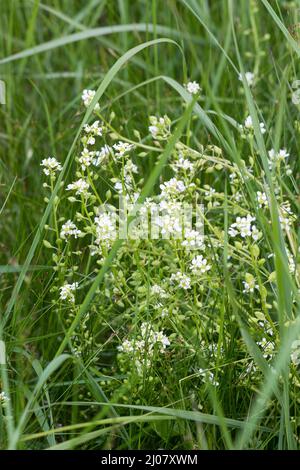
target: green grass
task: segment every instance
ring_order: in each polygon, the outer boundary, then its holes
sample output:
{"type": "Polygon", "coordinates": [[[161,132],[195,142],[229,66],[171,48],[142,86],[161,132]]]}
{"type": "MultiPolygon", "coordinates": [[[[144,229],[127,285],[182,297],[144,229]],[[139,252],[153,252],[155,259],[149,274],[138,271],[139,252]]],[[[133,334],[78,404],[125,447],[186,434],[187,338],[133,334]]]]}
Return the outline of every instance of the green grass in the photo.
{"type": "MultiPolygon", "coordinates": [[[[0,391],[9,399],[0,399],[0,449],[299,449],[299,375],[300,349],[295,342],[300,339],[299,302],[299,131],[299,106],[293,102],[297,91],[293,83],[299,76],[299,1],[273,1],[141,0],[137,2],[96,0],[71,2],[67,0],[1,0],[0,77],[6,84],[6,104],[0,104],[0,338],[6,346],[6,363],[1,364],[0,391]],[[102,202],[117,205],[116,180],[125,188],[124,164],[131,160],[139,169],[129,177],[140,203],[161,192],[160,185],[171,179],[181,154],[192,162],[194,175],[181,169],[177,178],[195,186],[177,196],[178,201],[192,202],[194,191],[203,205],[205,250],[187,251],[178,240],[117,240],[93,256],[89,246],[95,242],[95,210],[102,202]],[[114,151],[99,167],[83,171],[79,163],[85,124],[100,119],[107,128],[94,147],[125,141],[135,145],[128,155],[118,159],[114,151]],[[254,215],[260,238],[233,236],[230,229],[237,216],[254,215]],[[147,331],[143,353],[137,353],[143,322],[168,336],[170,343],[162,352],[156,343],[151,353],[151,330],[147,331]],[[153,139],[149,131],[149,116],[169,116],[172,128],[166,139],[153,139]],[[89,200],[80,195],[74,203],[67,185],[84,176],[89,182],[92,194],[89,200]],[[63,167],[52,180],[42,173],[41,160],[54,155],[63,167]],[[61,226],[70,218],[85,235],[66,241],[60,237],[61,226]],[[60,298],[60,288],[66,283],[78,282],[74,303],[60,298]],[[191,260],[203,254],[211,268],[205,272],[191,273],[191,260]],[[179,270],[191,277],[191,288],[186,290],[169,281],[179,270]],[[287,149],[288,159],[271,167],[269,150],[287,149]],[[94,89],[97,95],[87,109],[81,99],[83,89],[94,89]],[[193,98],[183,85],[194,80],[201,84],[201,93],[193,98]],[[251,115],[253,130],[244,136],[239,127],[251,115]],[[289,225],[282,223],[283,204],[290,203],[289,225]],[[260,208],[256,192],[266,192],[269,201],[260,208]],[[123,352],[118,348],[128,339],[136,352],[123,352]],[[153,293],[153,284],[165,289],[167,298],[153,293]],[[255,72],[254,86],[249,86],[245,72],[255,72]],[[243,282],[255,283],[254,292],[249,292],[243,282]],[[265,123],[266,133],[262,133],[260,123],[265,123]],[[99,100],[100,111],[92,111],[99,100]]],[[[132,206],[130,222],[134,223],[136,204],[132,206]]]]}

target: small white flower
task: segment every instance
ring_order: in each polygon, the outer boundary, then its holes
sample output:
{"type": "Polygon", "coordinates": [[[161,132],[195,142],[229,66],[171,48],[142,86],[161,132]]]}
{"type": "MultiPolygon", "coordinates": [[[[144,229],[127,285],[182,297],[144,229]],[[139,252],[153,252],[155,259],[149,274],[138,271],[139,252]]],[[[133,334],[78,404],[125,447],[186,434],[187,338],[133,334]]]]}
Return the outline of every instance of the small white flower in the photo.
{"type": "Polygon", "coordinates": [[[239,235],[243,238],[252,236],[253,239],[256,240],[259,238],[260,234],[255,225],[252,225],[252,223],[255,219],[255,217],[254,217],[249,214],[245,217],[237,217],[235,223],[231,224],[231,225],[228,232],[231,237],[235,237],[235,236],[239,235]]]}
{"type": "Polygon", "coordinates": [[[160,331],[155,334],[155,336],[156,342],[160,342],[162,345],[163,349],[164,349],[171,344],[167,336],[165,335],[164,335],[163,331],[160,331]]]}
{"type": "Polygon", "coordinates": [[[63,224],[61,229],[60,236],[61,238],[65,239],[71,236],[73,236],[76,238],[78,238],[82,233],[71,220],[69,220],[64,224],[63,224]]]}
{"type": "Polygon", "coordinates": [[[187,189],[183,181],[179,180],[175,178],[171,178],[170,180],[160,185],[161,193],[163,197],[173,196],[183,192],[187,189]]]}
{"type": "Polygon", "coordinates": [[[60,287],[60,299],[63,300],[67,300],[73,303],[74,303],[75,299],[75,297],[73,293],[78,287],[78,283],[76,281],[75,283],[69,284],[65,284],[64,286],[60,287]]]}
{"type": "MultiPolygon", "coordinates": [[[[88,108],[92,101],[96,93],[96,91],[87,89],[84,89],[82,95],[82,100],[84,104],[85,107],[88,108]]],[[[97,111],[100,109],[99,103],[96,103],[94,110],[97,111]]]]}
{"type": "Polygon", "coordinates": [[[129,353],[133,352],[134,350],[132,343],[128,340],[124,340],[122,344],[117,347],[117,348],[120,352],[129,353]]]}
{"type": "Polygon", "coordinates": [[[123,189],[123,186],[121,181],[117,181],[114,185],[114,188],[117,192],[122,193],[123,189]]]}
{"type": "Polygon", "coordinates": [[[194,95],[199,93],[201,90],[200,85],[195,81],[191,82],[189,82],[185,85],[188,92],[194,95]]]}
{"type": "Polygon", "coordinates": [[[56,172],[58,172],[62,170],[62,167],[60,163],[53,157],[50,157],[46,159],[43,159],[40,165],[44,167],[43,170],[44,174],[53,176],[56,172]]]}
{"type": "MultiPolygon", "coordinates": [[[[245,77],[249,87],[251,87],[254,83],[255,76],[254,73],[250,72],[245,72],[245,77]]],[[[242,81],[242,75],[243,74],[239,73],[239,80],[242,81]]]]}
{"type": "Polygon", "coordinates": [[[151,295],[156,296],[158,296],[162,298],[167,298],[168,296],[165,290],[158,285],[159,284],[155,284],[151,287],[150,291],[151,295]]]}
{"type": "Polygon", "coordinates": [[[101,213],[94,218],[96,235],[95,244],[98,245],[104,245],[109,248],[111,244],[116,237],[116,214],[112,212],[110,213],[101,213]]]}
{"type": "Polygon", "coordinates": [[[199,255],[192,259],[191,266],[191,270],[194,274],[198,274],[199,273],[204,274],[209,270],[211,269],[211,266],[208,264],[207,259],[203,258],[203,256],[201,255],[199,255]]]}
{"type": "Polygon", "coordinates": [[[88,182],[81,178],[80,179],[68,185],[66,189],[69,191],[72,190],[74,190],[77,195],[82,195],[80,194],[87,195],[89,187],[89,186],[88,182]]]}
{"type": "Polygon", "coordinates": [[[254,289],[259,289],[259,286],[256,284],[255,279],[251,274],[247,273],[245,277],[247,279],[244,281],[242,281],[244,286],[243,294],[248,292],[253,293],[254,291],[254,289]]]}
{"type": "Polygon", "coordinates": [[[282,162],[286,160],[289,156],[289,154],[286,149],[280,149],[277,153],[273,148],[268,151],[269,159],[269,168],[271,169],[273,165],[274,164],[282,162]]]}
{"type": "Polygon", "coordinates": [[[268,199],[266,193],[259,191],[257,191],[257,200],[260,208],[267,207],[268,207],[268,199]]]}
{"type": "Polygon", "coordinates": [[[171,121],[167,115],[163,115],[165,116],[163,117],[150,116],[149,119],[151,125],[148,128],[149,131],[154,139],[163,140],[169,137],[170,133],[170,131],[171,121]]]}
{"type": "Polygon", "coordinates": [[[175,162],[172,166],[172,167],[176,173],[177,172],[180,170],[188,171],[190,172],[194,170],[194,166],[192,162],[189,160],[182,157],[180,157],[177,162],[175,162]]]}
{"type": "Polygon", "coordinates": [[[10,400],[9,399],[5,392],[3,391],[1,392],[0,393],[0,404],[4,405],[6,403],[10,400]]]}
{"type": "MultiPolygon", "coordinates": [[[[244,129],[248,131],[253,132],[254,130],[252,118],[250,115],[245,119],[244,125],[244,129]]],[[[260,130],[262,134],[265,134],[266,130],[265,128],[265,124],[262,122],[259,123],[260,127],[260,130]]]]}
{"type": "Polygon", "coordinates": [[[93,161],[95,156],[95,151],[89,151],[88,148],[85,147],[81,153],[81,155],[78,160],[81,165],[81,167],[83,171],[92,164],[93,161]]]}
{"type": "Polygon", "coordinates": [[[181,244],[181,245],[187,249],[203,249],[204,247],[204,237],[202,233],[196,230],[191,229],[187,229],[184,233],[184,239],[181,244]]]}
{"type": "Polygon", "coordinates": [[[84,125],[84,130],[87,134],[91,134],[94,136],[102,136],[103,134],[103,129],[100,124],[100,122],[101,121],[97,120],[91,125],[87,124],[84,125]]]}
{"type": "Polygon", "coordinates": [[[126,142],[119,141],[118,143],[113,145],[113,147],[116,152],[116,156],[119,157],[124,156],[125,153],[127,153],[134,148],[134,145],[126,142]]]}
{"type": "Polygon", "coordinates": [[[191,279],[185,274],[179,271],[175,274],[172,274],[170,279],[171,283],[176,282],[178,283],[179,287],[184,288],[182,289],[187,290],[191,288],[191,279]]]}

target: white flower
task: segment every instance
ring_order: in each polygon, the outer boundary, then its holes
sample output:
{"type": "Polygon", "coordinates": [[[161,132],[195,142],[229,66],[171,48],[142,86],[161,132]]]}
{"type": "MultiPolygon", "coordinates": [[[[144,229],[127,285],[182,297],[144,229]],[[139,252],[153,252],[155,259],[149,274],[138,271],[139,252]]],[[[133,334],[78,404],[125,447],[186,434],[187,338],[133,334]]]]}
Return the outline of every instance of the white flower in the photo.
{"type": "Polygon", "coordinates": [[[188,92],[194,95],[194,94],[198,94],[201,90],[200,85],[195,81],[191,82],[189,82],[185,85],[188,92]]]}
{"type": "Polygon", "coordinates": [[[119,157],[124,156],[125,153],[127,153],[134,148],[134,145],[126,142],[119,141],[118,143],[113,145],[113,149],[114,148],[116,152],[116,156],[119,157]]]}
{"type": "Polygon", "coordinates": [[[69,220],[64,224],[63,224],[61,229],[60,236],[61,238],[65,239],[69,237],[69,236],[73,236],[76,238],[78,238],[82,233],[71,220],[69,220]]]}
{"type": "Polygon", "coordinates": [[[291,253],[288,249],[286,249],[288,260],[289,272],[293,274],[294,272],[295,274],[295,270],[296,266],[295,261],[292,254],[291,253]]]}
{"type": "Polygon", "coordinates": [[[155,284],[151,287],[150,291],[151,295],[156,296],[158,296],[162,298],[167,298],[168,296],[165,290],[158,285],[159,284],[155,284]]]}
{"type": "Polygon", "coordinates": [[[98,245],[104,245],[109,248],[111,244],[116,237],[116,214],[112,212],[110,213],[101,213],[94,218],[96,235],[95,244],[98,245]]]}
{"type": "Polygon", "coordinates": [[[160,342],[162,345],[163,349],[164,349],[171,344],[167,336],[165,335],[164,335],[163,331],[160,331],[155,334],[155,338],[156,342],[160,342]]]}
{"type": "MultiPolygon", "coordinates": [[[[244,125],[244,129],[248,131],[253,132],[254,130],[252,118],[250,115],[245,119],[244,125]]],[[[260,124],[259,122],[260,128],[260,130],[263,135],[266,132],[265,125],[262,121],[260,124]]]]}
{"type": "Polygon", "coordinates": [[[75,283],[69,284],[65,284],[64,286],[60,287],[60,299],[63,300],[67,300],[74,303],[75,299],[75,297],[73,293],[78,287],[78,283],[76,281],[75,283]]]}
{"type": "Polygon", "coordinates": [[[260,234],[255,225],[251,225],[251,224],[255,219],[255,217],[253,217],[249,214],[245,217],[237,217],[235,223],[231,224],[231,225],[228,232],[230,236],[234,237],[238,235],[239,235],[243,238],[252,236],[253,239],[256,240],[259,238],[260,234]]]}
{"type": "Polygon", "coordinates": [[[204,247],[204,238],[203,234],[196,230],[188,229],[186,229],[184,235],[184,239],[181,244],[184,247],[188,249],[203,249],[204,247]]]}
{"type": "Polygon", "coordinates": [[[245,278],[247,280],[243,281],[244,287],[243,293],[249,292],[252,293],[254,292],[254,289],[259,289],[259,286],[256,284],[254,276],[248,273],[246,273],[245,278]]]}
{"type": "Polygon", "coordinates": [[[122,193],[123,189],[123,186],[121,181],[117,181],[114,185],[114,188],[117,192],[122,193]]]}
{"type": "MultiPolygon", "coordinates": [[[[254,83],[255,76],[254,73],[250,72],[245,72],[245,77],[249,87],[251,87],[254,83]]],[[[242,81],[242,75],[243,74],[239,73],[239,80],[242,81]]]]}
{"type": "Polygon", "coordinates": [[[0,404],[4,405],[6,403],[10,400],[9,399],[5,392],[3,391],[1,392],[0,393],[0,404]]]}
{"type": "Polygon", "coordinates": [[[184,182],[180,180],[178,180],[174,177],[175,178],[172,178],[168,181],[160,185],[161,192],[161,196],[166,197],[174,195],[176,195],[185,191],[186,189],[184,182]]]}
{"type": "Polygon", "coordinates": [[[43,171],[47,176],[51,175],[52,176],[57,172],[61,171],[62,169],[62,167],[60,163],[53,157],[50,157],[46,159],[43,159],[40,165],[44,167],[43,171]]]}
{"type": "Polygon", "coordinates": [[[83,171],[92,164],[93,161],[95,156],[95,151],[89,151],[88,148],[84,148],[82,152],[81,151],[81,155],[78,160],[81,165],[81,167],[83,171]]]}
{"type": "Polygon", "coordinates": [[[184,288],[182,289],[186,290],[190,289],[191,285],[191,279],[185,274],[179,271],[175,274],[172,274],[170,280],[172,284],[174,281],[178,283],[179,287],[184,288]]]}
{"type": "Polygon", "coordinates": [[[77,195],[84,194],[82,195],[87,195],[87,192],[89,188],[89,186],[88,182],[81,178],[80,179],[68,185],[66,189],[69,191],[72,190],[74,190],[77,195]]]}
{"type": "MultiPolygon", "coordinates": [[[[102,136],[103,132],[103,128],[101,127],[100,122],[101,121],[97,120],[91,125],[87,124],[84,125],[84,130],[87,134],[91,134],[94,136],[102,136]]],[[[95,143],[95,140],[94,141],[95,143]]]]}
{"type": "Polygon", "coordinates": [[[150,126],[148,127],[149,131],[151,134],[153,138],[157,138],[156,137],[159,131],[158,127],[153,125],[154,126],[150,126]]]}
{"type": "Polygon", "coordinates": [[[172,167],[176,173],[177,172],[181,169],[185,171],[192,171],[194,170],[194,166],[192,162],[189,160],[182,157],[180,157],[177,162],[175,162],[172,166],[172,167]]]}
{"type": "Polygon", "coordinates": [[[134,351],[133,344],[128,340],[124,340],[122,344],[117,347],[117,348],[120,352],[129,353],[133,352],[134,351]]]}
{"type": "Polygon", "coordinates": [[[285,148],[281,149],[277,152],[273,148],[268,151],[269,159],[269,168],[271,169],[273,165],[274,164],[282,162],[289,157],[289,154],[285,148]]]}
{"type": "MultiPolygon", "coordinates": [[[[92,101],[96,93],[96,91],[87,89],[84,89],[82,95],[82,100],[84,104],[85,107],[88,108],[92,101]]],[[[97,111],[100,109],[99,103],[96,103],[94,110],[97,111]]]]}
{"type": "Polygon", "coordinates": [[[134,173],[136,174],[138,173],[138,169],[137,165],[136,165],[131,161],[133,160],[127,160],[126,164],[124,166],[124,173],[125,179],[130,173],[134,173]]]}
{"type": "Polygon", "coordinates": [[[163,117],[150,116],[149,119],[151,125],[148,128],[149,131],[154,139],[164,140],[165,139],[169,137],[170,133],[170,131],[171,121],[167,115],[163,115],[165,116],[163,117]]]}
{"type": "Polygon", "coordinates": [[[191,268],[190,268],[193,273],[196,274],[200,273],[203,274],[212,268],[211,267],[208,263],[207,261],[208,260],[202,257],[204,256],[201,255],[199,255],[192,259],[191,266],[191,268]]]}
{"type": "Polygon", "coordinates": [[[259,191],[257,191],[257,200],[260,208],[265,207],[263,206],[267,207],[268,205],[268,199],[266,193],[259,191]]]}

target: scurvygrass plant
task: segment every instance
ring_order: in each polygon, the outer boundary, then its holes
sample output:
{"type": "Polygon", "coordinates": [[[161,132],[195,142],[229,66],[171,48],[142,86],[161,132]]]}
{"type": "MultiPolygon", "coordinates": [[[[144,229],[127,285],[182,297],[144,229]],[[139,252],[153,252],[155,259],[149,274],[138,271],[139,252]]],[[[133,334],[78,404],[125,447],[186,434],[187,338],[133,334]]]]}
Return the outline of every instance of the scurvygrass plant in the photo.
{"type": "Polygon", "coordinates": [[[4,7],[3,57],[0,66],[7,83],[6,105],[1,107],[3,154],[1,182],[5,191],[1,208],[3,262],[0,267],[1,317],[0,446],[4,449],[299,449],[299,390],[300,338],[299,309],[298,162],[299,114],[297,87],[298,40],[285,25],[286,14],[296,15],[291,2],[273,7],[268,1],[220,2],[220,6],[189,0],[169,2],[118,2],[88,2],[66,10],[67,2],[61,0],[56,8],[28,1],[25,41],[17,36],[12,19],[24,26],[19,5],[4,7]],[[28,111],[26,94],[20,92],[21,85],[29,88],[40,108],[28,111]],[[64,72],[64,46],[68,48],[68,62],[74,72],[64,72]],[[50,27],[51,39],[43,35],[50,27]],[[48,25],[47,15],[56,20],[48,25]],[[55,24],[63,24],[63,34],[55,24]]]}

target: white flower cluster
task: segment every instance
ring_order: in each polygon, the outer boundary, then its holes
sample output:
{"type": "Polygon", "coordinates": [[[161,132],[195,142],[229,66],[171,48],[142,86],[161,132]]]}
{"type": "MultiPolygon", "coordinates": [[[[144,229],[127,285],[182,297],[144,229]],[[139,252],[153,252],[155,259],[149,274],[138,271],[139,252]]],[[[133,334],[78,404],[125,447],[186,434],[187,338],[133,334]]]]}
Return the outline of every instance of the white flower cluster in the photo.
{"type": "Polygon", "coordinates": [[[193,274],[204,274],[211,269],[211,265],[209,265],[207,259],[206,259],[201,255],[197,255],[199,256],[194,257],[191,262],[191,268],[190,268],[193,274]]]}
{"type": "Polygon", "coordinates": [[[272,147],[272,149],[268,151],[269,161],[269,165],[270,169],[275,165],[278,163],[284,162],[289,156],[289,154],[286,149],[280,149],[278,152],[273,149],[272,147]]]}
{"type": "MultiPolygon", "coordinates": [[[[249,87],[253,86],[255,78],[255,74],[251,72],[247,71],[246,73],[245,71],[245,78],[247,82],[249,87]]],[[[242,80],[242,72],[241,74],[240,72],[238,77],[241,82],[242,80]]]]}
{"type": "Polygon", "coordinates": [[[279,220],[283,230],[288,231],[296,218],[291,209],[290,203],[288,201],[282,203],[279,208],[279,220]]]}
{"type": "Polygon", "coordinates": [[[62,167],[60,163],[53,157],[48,157],[50,158],[43,159],[40,165],[43,167],[43,171],[45,175],[50,176],[54,176],[55,174],[56,173],[62,170],[62,167]]]}
{"type": "Polygon", "coordinates": [[[259,287],[256,283],[254,276],[249,273],[246,273],[245,277],[245,281],[242,281],[244,286],[243,294],[248,292],[253,293],[254,291],[254,289],[259,289],[259,287]]]}
{"type": "Polygon", "coordinates": [[[113,147],[115,151],[115,155],[118,157],[122,157],[129,152],[134,148],[134,144],[130,144],[126,142],[119,141],[119,142],[113,145],[113,147]]]}
{"type": "Polygon", "coordinates": [[[5,392],[3,391],[1,392],[0,393],[0,405],[5,405],[9,400],[9,399],[5,392]]]}
{"type": "Polygon", "coordinates": [[[82,178],[80,178],[80,179],[68,185],[66,189],[68,190],[66,191],[75,191],[75,194],[78,195],[82,195],[86,196],[88,195],[89,183],[85,180],[82,178]]]}
{"type": "Polygon", "coordinates": [[[177,196],[178,194],[183,193],[186,189],[184,182],[173,177],[168,181],[164,183],[160,184],[161,193],[161,197],[166,198],[177,196]]]}
{"type": "Polygon", "coordinates": [[[266,193],[259,191],[257,191],[257,201],[259,205],[260,208],[267,207],[268,207],[268,199],[266,193]]]}
{"type": "Polygon", "coordinates": [[[194,171],[194,165],[190,160],[185,158],[182,156],[179,157],[179,158],[175,163],[171,165],[176,174],[177,173],[182,170],[185,172],[190,172],[194,171]]]}
{"type": "Polygon", "coordinates": [[[202,233],[200,231],[192,229],[186,229],[184,233],[184,239],[181,244],[185,249],[198,249],[203,250],[204,248],[204,237],[202,233]]]}
{"type": "Polygon", "coordinates": [[[69,219],[66,223],[62,225],[61,229],[60,236],[62,239],[66,239],[72,236],[74,236],[75,239],[82,235],[81,229],[80,231],[73,222],[69,219]]]}
{"type": "Polygon", "coordinates": [[[60,299],[63,300],[67,300],[70,302],[74,303],[75,301],[75,297],[73,292],[78,288],[78,284],[76,281],[75,283],[69,284],[65,284],[61,287],[60,288],[60,299]]]}
{"type": "MultiPolygon", "coordinates": [[[[248,133],[252,133],[254,132],[254,128],[252,118],[250,115],[245,119],[244,124],[245,125],[240,125],[240,129],[247,134],[248,133]]],[[[259,123],[260,127],[260,130],[262,134],[265,134],[266,131],[265,124],[262,122],[259,123]]]]}
{"type": "Polygon", "coordinates": [[[131,340],[126,340],[120,345],[117,348],[120,352],[131,355],[134,359],[135,365],[139,374],[142,374],[143,370],[143,366],[149,369],[155,350],[163,354],[165,350],[170,344],[169,338],[165,335],[163,331],[155,331],[150,323],[145,322],[141,324],[140,337],[131,340]]]}
{"type": "Polygon", "coordinates": [[[94,228],[95,238],[94,245],[91,245],[91,255],[93,256],[96,254],[103,254],[103,249],[107,250],[111,247],[113,242],[116,238],[117,234],[117,220],[115,212],[100,213],[94,218],[94,228]]]}
{"type": "Polygon", "coordinates": [[[251,223],[256,220],[255,217],[254,217],[249,214],[245,217],[237,217],[235,222],[231,225],[228,232],[231,237],[241,236],[242,238],[251,237],[255,242],[259,239],[261,235],[256,226],[251,223]]]}
{"type": "Polygon", "coordinates": [[[163,140],[167,139],[170,135],[170,131],[171,121],[167,115],[164,115],[164,117],[160,117],[152,116],[149,117],[150,125],[148,128],[153,138],[154,139],[159,140],[163,140]]]}
{"type": "MultiPolygon", "coordinates": [[[[82,95],[82,100],[85,107],[88,108],[92,101],[96,93],[96,90],[84,89],[82,95]]],[[[100,109],[99,103],[96,103],[95,108],[94,106],[94,111],[99,111],[100,109]]]]}
{"type": "Polygon", "coordinates": [[[176,272],[178,273],[174,273],[171,275],[170,282],[173,283],[177,283],[179,287],[185,290],[187,290],[191,288],[191,281],[190,277],[180,271],[176,272]]]}
{"type": "Polygon", "coordinates": [[[190,94],[195,95],[199,93],[200,93],[201,89],[200,85],[195,81],[189,81],[185,86],[185,87],[190,94]]]}
{"type": "Polygon", "coordinates": [[[153,296],[157,296],[161,298],[167,298],[168,296],[168,295],[164,289],[160,286],[157,284],[153,284],[155,285],[151,286],[150,293],[153,296]]]}

